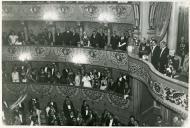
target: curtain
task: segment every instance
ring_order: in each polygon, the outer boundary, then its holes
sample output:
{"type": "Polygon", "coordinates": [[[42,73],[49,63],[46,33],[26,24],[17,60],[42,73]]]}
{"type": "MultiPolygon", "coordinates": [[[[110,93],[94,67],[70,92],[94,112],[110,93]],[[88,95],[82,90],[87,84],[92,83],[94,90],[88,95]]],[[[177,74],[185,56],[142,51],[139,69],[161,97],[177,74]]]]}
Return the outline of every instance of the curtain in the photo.
{"type": "Polygon", "coordinates": [[[188,37],[189,35],[189,13],[188,9],[189,11],[188,7],[184,8],[186,7],[180,7],[179,13],[178,26],[178,32],[177,43],[178,41],[177,46],[177,51],[179,51],[180,40],[182,36],[183,37],[184,37],[186,43],[190,42],[189,41],[188,37]]]}

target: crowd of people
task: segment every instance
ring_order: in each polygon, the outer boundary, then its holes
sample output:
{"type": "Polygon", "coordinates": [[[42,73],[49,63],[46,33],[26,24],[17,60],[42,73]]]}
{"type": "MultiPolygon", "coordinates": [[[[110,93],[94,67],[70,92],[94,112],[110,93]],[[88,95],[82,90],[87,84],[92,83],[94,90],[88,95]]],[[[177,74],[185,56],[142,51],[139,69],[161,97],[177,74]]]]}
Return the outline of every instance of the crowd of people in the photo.
{"type": "Polygon", "coordinates": [[[154,38],[149,39],[151,40],[146,40],[144,37],[141,43],[140,42],[139,51],[139,57],[144,59],[146,60],[150,59],[149,58],[150,55],[152,65],[160,72],[172,78],[176,77],[178,75],[182,72],[188,72],[188,67],[186,63],[188,63],[188,50],[183,47],[183,56],[181,56],[178,52],[178,56],[176,53],[170,54],[169,55],[169,50],[165,41],[161,41],[159,44],[154,38]]]}
{"type": "Polygon", "coordinates": [[[93,30],[93,31],[90,37],[84,30],[83,34],[78,33],[75,29],[67,27],[66,28],[65,32],[61,32],[59,28],[57,28],[54,35],[46,28],[36,35],[34,34],[32,30],[29,30],[28,34],[28,38],[26,41],[26,37],[24,32],[22,31],[17,34],[12,30],[9,34],[5,32],[3,34],[3,44],[6,45],[43,45],[60,46],[64,46],[83,47],[90,47],[104,49],[105,47],[109,47],[113,49],[114,50],[118,49],[126,51],[127,49],[128,43],[133,40],[131,29],[125,32],[119,34],[115,31],[114,30],[112,36],[111,34],[110,44],[108,44],[108,36],[106,31],[101,29],[102,30],[93,30]]]}
{"type": "Polygon", "coordinates": [[[83,87],[96,89],[103,90],[107,90],[111,91],[116,92],[119,94],[121,94],[126,98],[130,96],[131,94],[131,89],[129,85],[129,77],[127,74],[121,73],[120,72],[120,76],[113,76],[110,70],[111,69],[106,68],[103,70],[99,71],[95,68],[88,71],[85,68],[85,66],[81,66],[80,70],[75,71],[71,68],[66,68],[61,70],[58,66],[58,64],[56,63],[49,64],[42,66],[44,67],[37,68],[33,68],[30,63],[26,63],[28,64],[14,65],[13,67],[13,71],[9,73],[7,73],[3,72],[3,78],[8,81],[10,82],[10,81],[14,83],[29,83],[27,82],[34,83],[44,83],[57,84],[75,86],[81,86],[83,87]],[[113,77],[118,77],[114,81],[113,77]]]}
{"type": "MultiPolygon", "coordinates": [[[[72,100],[67,96],[66,97],[62,105],[62,109],[59,109],[56,102],[52,100],[48,102],[45,108],[41,109],[39,99],[37,98],[33,98],[28,101],[28,108],[26,105],[27,103],[23,101],[21,102],[16,102],[16,103],[12,109],[8,108],[11,107],[7,105],[6,101],[3,101],[3,122],[8,125],[24,125],[37,126],[41,125],[50,126],[151,126],[145,122],[141,121],[141,122],[134,117],[136,116],[131,115],[128,120],[128,122],[122,123],[119,118],[119,117],[115,115],[111,112],[106,109],[104,109],[103,113],[100,113],[93,109],[89,106],[86,100],[83,100],[82,104],[80,108],[76,108],[73,104],[72,100]]],[[[182,126],[184,122],[182,118],[178,116],[174,116],[171,123],[167,122],[163,120],[161,115],[157,115],[155,122],[151,125],[156,126],[182,126]]]]}
{"type": "Polygon", "coordinates": [[[67,96],[64,101],[63,103],[62,110],[58,109],[57,104],[56,102],[52,101],[48,102],[45,108],[43,109],[40,108],[40,103],[37,97],[29,100],[28,105],[28,107],[26,107],[26,103],[22,102],[17,103],[13,109],[14,110],[9,110],[9,107],[5,101],[3,103],[3,120],[5,124],[12,125],[29,125],[33,126],[40,125],[61,126],[59,125],[68,126],[127,126],[125,125],[132,126],[138,126],[140,125],[138,120],[136,120],[134,116],[131,116],[128,124],[124,124],[120,122],[119,117],[116,116],[112,113],[106,109],[105,109],[103,113],[99,113],[95,110],[94,110],[88,105],[86,100],[83,100],[83,102],[81,106],[81,108],[76,108],[73,104],[72,100],[67,96]],[[45,117],[44,119],[40,118],[43,117],[40,115],[44,115],[45,117]]]}
{"type": "Polygon", "coordinates": [[[152,65],[159,71],[164,74],[168,76],[173,78],[178,74],[181,72],[188,74],[188,48],[187,44],[184,40],[184,37],[181,37],[181,41],[178,49],[177,52],[172,55],[170,54],[169,56],[169,49],[167,48],[167,44],[165,41],[159,42],[158,43],[156,39],[152,38],[149,40],[143,38],[141,42],[138,38],[134,37],[131,30],[127,30],[126,32],[120,33],[120,35],[115,31],[113,31],[111,36],[110,38],[110,42],[108,45],[108,36],[106,31],[102,29],[101,30],[101,31],[97,29],[92,32],[91,36],[84,31],[82,35],[80,34],[73,28],[66,27],[64,32],[60,32],[60,28],[57,28],[55,33],[53,37],[53,35],[51,31],[50,31],[46,28],[42,30],[43,31],[37,34],[39,35],[35,35],[32,30],[29,30],[28,35],[28,40],[26,40],[25,33],[21,31],[17,34],[13,31],[11,31],[8,35],[7,33],[3,33],[3,44],[8,45],[43,45],[62,46],[85,47],[99,48],[102,49],[110,48],[114,50],[121,50],[126,51],[127,49],[128,44],[131,43],[138,46],[139,44],[139,57],[148,60],[150,55],[152,65]]]}

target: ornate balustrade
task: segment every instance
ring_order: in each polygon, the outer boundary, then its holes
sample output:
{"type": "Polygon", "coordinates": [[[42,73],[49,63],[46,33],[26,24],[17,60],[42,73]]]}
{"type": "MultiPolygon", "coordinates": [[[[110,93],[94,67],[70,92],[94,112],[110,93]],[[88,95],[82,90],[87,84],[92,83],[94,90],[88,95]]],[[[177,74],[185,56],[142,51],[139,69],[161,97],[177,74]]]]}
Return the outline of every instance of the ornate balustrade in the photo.
{"type": "Polygon", "coordinates": [[[2,56],[2,61],[20,61],[20,56],[26,55],[26,59],[29,61],[45,61],[62,62],[66,62],[86,64],[102,66],[114,68],[127,71],[131,76],[143,82],[148,88],[153,97],[158,101],[167,107],[181,114],[186,117],[188,112],[187,107],[188,109],[188,84],[168,77],[160,73],[148,62],[138,58],[133,55],[129,54],[129,55],[125,52],[116,51],[96,50],[94,49],[84,48],[50,47],[28,46],[3,46],[2,51],[3,51],[2,56]]]}

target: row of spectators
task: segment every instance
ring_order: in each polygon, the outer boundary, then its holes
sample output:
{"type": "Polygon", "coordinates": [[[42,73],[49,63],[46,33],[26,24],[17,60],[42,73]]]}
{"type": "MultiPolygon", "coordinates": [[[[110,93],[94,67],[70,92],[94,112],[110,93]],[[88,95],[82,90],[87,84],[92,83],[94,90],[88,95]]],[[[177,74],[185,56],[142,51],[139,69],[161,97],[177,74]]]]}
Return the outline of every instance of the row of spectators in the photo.
{"type": "MultiPolygon", "coordinates": [[[[151,40],[147,40],[144,38],[140,44],[139,49],[139,57],[144,59],[147,60],[148,60],[149,56],[151,56],[151,62],[154,67],[159,71],[164,74],[170,77],[174,78],[175,76],[180,74],[180,72],[188,72],[188,69],[186,65],[188,57],[188,48],[181,48],[184,50],[182,50],[184,54],[180,54],[181,52],[178,53],[178,56],[176,53],[172,54],[169,54],[169,50],[165,41],[160,42],[160,44],[158,44],[157,39],[156,41],[153,37],[151,40]]],[[[183,37],[181,42],[184,44],[184,39],[183,37]]]]}
{"type": "MultiPolygon", "coordinates": [[[[62,110],[58,109],[57,104],[57,103],[51,100],[51,101],[47,103],[46,107],[43,109],[40,108],[40,103],[38,99],[38,98],[33,99],[29,100],[28,105],[28,107],[26,107],[24,102],[18,102],[11,111],[9,107],[5,101],[3,101],[3,120],[5,124],[10,125],[26,125],[37,126],[41,125],[56,126],[149,126],[148,124],[144,122],[140,122],[132,115],[128,118],[128,123],[122,124],[118,116],[115,115],[111,112],[104,108],[104,112],[102,114],[91,108],[87,103],[89,101],[83,100],[81,107],[82,108],[76,108],[73,104],[72,100],[67,96],[64,101],[63,103],[62,110]],[[41,118],[44,117],[46,118],[41,118]]],[[[171,124],[168,122],[163,121],[162,116],[158,115],[155,122],[154,122],[153,126],[182,126],[184,122],[184,120],[178,116],[174,116],[174,117],[171,124]]]]}
{"type": "MultiPolygon", "coordinates": [[[[67,27],[65,32],[60,32],[60,29],[57,29],[53,37],[53,33],[46,28],[40,33],[37,35],[36,36],[31,29],[28,34],[28,39],[27,41],[24,32],[20,32],[17,34],[13,31],[12,31],[8,34],[4,32],[3,35],[3,44],[8,45],[56,45],[63,46],[84,47],[88,47],[99,48],[103,49],[108,46],[108,38],[107,31],[106,33],[103,29],[100,33],[96,30],[93,31],[90,37],[89,37],[87,33],[85,32],[81,35],[74,29],[71,30],[71,29],[67,27]]],[[[120,35],[118,35],[116,31],[114,31],[111,37],[109,48],[111,45],[112,49],[116,50],[114,49],[126,50],[129,42],[133,40],[131,32],[131,30],[130,30],[123,33],[120,35]]]]}
{"type": "Polygon", "coordinates": [[[61,73],[56,63],[45,65],[39,69],[35,68],[31,68],[33,67],[28,63],[27,65],[14,66],[12,73],[8,73],[8,74],[4,75],[7,81],[11,81],[10,80],[14,83],[18,83],[20,82],[25,83],[29,82],[36,83],[36,82],[41,83],[52,83],[69,85],[74,86],[82,86],[87,88],[91,88],[103,90],[108,90],[116,92],[123,95],[124,95],[126,99],[130,94],[131,90],[129,84],[129,78],[126,74],[122,73],[115,81],[110,70],[106,68],[102,71],[98,71],[95,69],[88,71],[82,66],[77,72],[75,72],[70,68],[63,69],[61,73]],[[11,77],[8,75],[9,74],[11,74],[11,77]]]}

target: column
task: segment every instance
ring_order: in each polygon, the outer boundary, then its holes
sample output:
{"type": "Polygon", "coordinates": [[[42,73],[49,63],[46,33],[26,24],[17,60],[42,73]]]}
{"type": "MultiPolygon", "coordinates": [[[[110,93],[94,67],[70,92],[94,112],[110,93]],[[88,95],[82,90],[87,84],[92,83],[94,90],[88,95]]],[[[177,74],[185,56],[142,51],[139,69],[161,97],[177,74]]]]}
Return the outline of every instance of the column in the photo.
{"type": "Polygon", "coordinates": [[[80,39],[80,41],[83,34],[83,23],[82,25],[80,21],[79,27],[79,31],[80,39]]]}
{"type": "Polygon", "coordinates": [[[111,36],[111,32],[110,25],[108,23],[107,31],[108,35],[107,33],[107,46],[110,46],[111,36]]]}
{"type": "Polygon", "coordinates": [[[140,5],[140,26],[141,36],[141,40],[144,36],[147,40],[149,36],[148,37],[149,29],[149,13],[150,3],[148,2],[141,2],[140,5]]]}
{"type": "Polygon", "coordinates": [[[132,97],[133,109],[133,113],[135,117],[139,118],[140,116],[140,108],[142,93],[142,86],[143,86],[141,81],[140,81],[136,79],[131,77],[130,80],[130,85],[132,89],[132,97]]]}
{"type": "Polygon", "coordinates": [[[168,47],[170,51],[170,55],[171,55],[175,52],[177,43],[178,25],[179,8],[179,6],[177,2],[173,2],[172,5],[173,3],[172,7],[170,21],[169,25],[168,38],[168,47]]]}
{"type": "Polygon", "coordinates": [[[53,42],[55,42],[55,35],[56,27],[53,23],[52,30],[53,42]]]}
{"type": "Polygon", "coordinates": [[[25,40],[27,43],[28,39],[28,30],[26,22],[24,22],[23,26],[24,24],[24,32],[25,40]]]}

